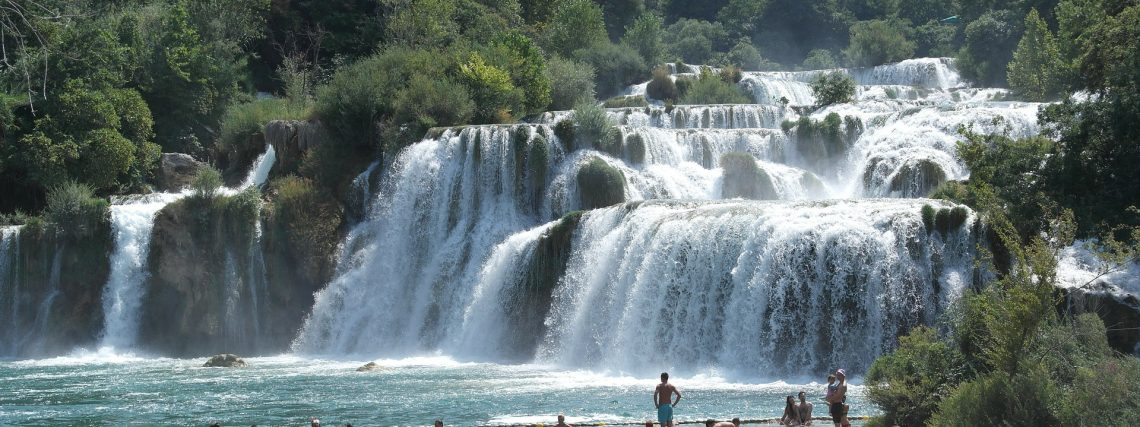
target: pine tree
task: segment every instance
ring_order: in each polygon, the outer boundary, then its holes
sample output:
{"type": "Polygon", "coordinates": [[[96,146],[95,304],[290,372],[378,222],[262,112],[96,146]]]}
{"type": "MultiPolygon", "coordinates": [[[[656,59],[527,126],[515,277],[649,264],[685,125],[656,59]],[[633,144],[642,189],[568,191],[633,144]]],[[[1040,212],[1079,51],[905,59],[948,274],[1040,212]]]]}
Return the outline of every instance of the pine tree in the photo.
{"type": "Polygon", "coordinates": [[[1007,68],[1008,83],[1014,93],[1031,101],[1043,101],[1056,98],[1061,91],[1064,69],[1058,45],[1053,35],[1035,9],[1031,9],[1025,20],[1025,32],[1007,68]]]}

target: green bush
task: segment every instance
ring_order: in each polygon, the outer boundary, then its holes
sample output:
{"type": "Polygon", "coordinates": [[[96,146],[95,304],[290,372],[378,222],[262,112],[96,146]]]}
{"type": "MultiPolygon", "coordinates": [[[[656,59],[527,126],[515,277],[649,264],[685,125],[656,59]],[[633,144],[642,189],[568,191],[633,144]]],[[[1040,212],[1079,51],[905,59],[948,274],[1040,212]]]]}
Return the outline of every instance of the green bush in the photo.
{"type": "Polygon", "coordinates": [[[53,225],[64,236],[72,238],[82,238],[92,235],[107,225],[109,221],[109,204],[106,200],[95,197],[94,192],[90,186],[72,181],[67,181],[50,189],[47,194],[44,215],[44,220],[53,225]]]}
{"type": "Polygon", "coordinates": [[[928,204],[924,204],[920,210],[922,221],[927,233],[931,233],[935,230],[934,225],[935,227],[934,220],[935,222],[936,209],[928,204]]]}
{"type": "Polygon", "coordinates": [[[593,67],[586,63],[569,59],[565,59],[559,56],[554,56],[548,60],[546,69],[551,85],[551,103],[549,108],[553,110],[569,110],[579,103],[595,101],[595,72],[593,67]]]}
{"type": "Polygon", "coordinates": [[[625,202],[625,178],[623,173],[599,158],[593,157],[579,170],[576,176],[581,209],[588,210],[625,202]]]}
{"type": "Polygon", "coordinates": [[[944,24],[936,20],[932,20],[924,24],[914,28],[914,40],[916,44],[916,50],[915,55],[919,57],[952,57],[956,54],[954,38],[958,30],[956,26],[944,24]]]}
{"type": "Polygon", "coordinates": [[[336,253],[339,231],[343,221],[343,213],[340,207],[330,195],[318,187],[310,180],[294,176],[290,176],[272,181],[269,192],[271,199],[270,222],[283,230],[286,237],[288,250],[294,253],[301,265],[301,269],[311,281],[327,276],[332,266],[332,255],[336,253]]]}
{"type": "Polygon", "coordinates": [[[511,75],[508,71],[486,62],[483,57],[476,53],[472,53],[467,62],[460,65],[460,74],[463,81],[470,91],[472,98],[475,102],[476,110],[475,118],[478,123],[503,123],[512,121],[514,117],[520,117],[525,111],[524,105],[525,99],[524,91],[514,85],[511,75]]]}
{"type": "Polygon", "coordinates": [[[1011,378],[1003,373],[995,372],[961,384],[942,400],[938,410],[926,425],[934,426],[992,425],[1003,421],[1019,425],[1058,425],[1050,408],[1057,404],[1059,391],[1043,372],[1035,370],[1025,374],[1019,374],[1011,378]]]}
{"type": "Polygon", "coordinates": [[[593,66],[596,71],[595,86],[598,97],[605,98],[619,93],[627,86],[642,81],[648,69],[644,61],[636,51],[628,46],[610,43],[601,43],[587,49],[579,49],[574,52],[574,57],[593,66]]]}
{"type": "Polygon", "coordinates": [[[574,125],[575,145],[580,148],[583,147],[595,147],[600,149],[607,145],[606,138],[609,133],[614,127],[610,121],[605,110],[599,106],[591,103],[589,104],[580,104],[575,108],[573,117],[574,125]]]}
{"type": "Polygon", "coordinates": [[[807,70],[821,70],[838,68],[838,63],[831,52],[831,51],[824,49],[812,49],[802,63],[802,67],[807,70]]]}
{"type": "Polygon", "coordinates": [[[607,44],[609,39],[605,27],[602,8],[591,0],[568,0],[559,3],[543,35],[543,45],[546,51],[566,57],[570,57],[573,52],[580,49],[591,50],[594,46],[607,44]]]}
{"type": "MultiPolygon", "coordinates": [[[[919,326],[900,338],[898,349],[875,360],[867,373],[868,399],[883,410],[883,425],[890,426],[896,425],[917,426],[924,425],[938,409],[941,397],[948,395],[964,378],[964,362],[961,355],[939,338],[937,332],[929,327],[919,326]]],[[[925,204],[923,208],[924,216],[930,206],[925,204]]]]}
{"type": "Polygon", "coordinates": [[[1019,43],[1007,68],[1007,78],[1012,92],[1031,101],[1045,101],[1054,99],[1062,93],[1065,68],[1057,43],[1045,22],[1038,15],[1036,9],[1032,9],[1024,20],[1025,32],[1019,43]]]}
{"type": "Polygon", "coordinates": [[[311,113],[310,108],[305,104],[284,99],[262,99],[235,104],[228,107],[222,117],[218,136],[214,146],[215,155],[219,158],[219,163],[226,169],[227,175],[248,165],[264,150],[264,140],[261,136],[267,123],[274,120],[305,120],[311,113]]]}
{"type": "Polygon", "coordinates": [[[638,95],[636,96],[626,96],[611,98],[607,100],[603,103],[603,107],[608,108],[633,108],[646,107],[649,105],[644,96],[638,95]]]}
{"type": "Polygon", "coordinates": [[[668,70],[665,66],[660,66],[652,70],[651,79],[646,88],[646,92],[649,97],[657,100],[668,101],[676,101],[679,96],[679,91],[668,70]]]}
{"type": "Polygon", "coordinates": [[[699,77],[682,91],[678,84],[678,92],[683,94],[677,104],[747,104],[753,102],[738,85],[726,82],[706,67],[702,71],[699,77]]]}
{"type": "Polygon", "coordinates": [[[667,27],[664,36],[665,43],[671,47],[671,51],[679,55],[685,62],[695,64],[707,63],[711,57],[713,52],[723,52],[729,49],[729,39],[728,34],[721,23],[695,19],[682,18],[667,27]]]}
{"type": "Polygon", "coordinates": [[[664,59],[666,49],[662,39],[664,31],[662,18],[654,13],[644,13],[625,29],[625,33],[621,38],[621,43],[630,46],[640,54],[646,64],[651,65],[661,64],[664,59]]]}
{"type": "Polygon", "coordinates": [[[407,131],[412,135],[423,135],[430,127],[458,125],[468,123],[473,116],[475,105],[464,86],[454,82],[447,78],[434,78],[418,75],[413,77],[406,87],[397,92],[393,100],[394,118],[398,123],[406,123],[411,128],[407,131]]]}
{"type": "Polygon", "coordinates": [[[879,65],[911,58],[916,48],[916,44],[907,39],[906,33],[909,29],[906,23],[881,20],[859,21],[850,27],[850,45],[843,51],[848,61],[853,67],[865,67],[879,65]]]}
{"type": "Polygon", "coordinates": [[[957,66],[963,77],[983,86],[1004,86],[1006,82],[1006,70],[1023,30],[1020,16],[1007,9],[987,12],[971,22],[965,28],[965,43],[959,52],[957,58],[957,66]]]}
{"type": "Polygon", "coordinates": [[[574,139],[575,141],[575,128],[574,121],[572,118],[562,120],[555,124],[554,131],[555,135],[568,151],[573,151],[575,148],[574,139]]]}
{"type": "Polygon", "coordinates": [[[818,74],[812,81],[810,85],[819,105],[823,106],[840,103],[852,102],[854,98],[856,90],[856,84],[853,78],[845,72],[839,71],[835,72],[818,74]]]}
{"type": "Polygon", "coordinates": [[[195,197],[202,199],[212,199],[218,195],[219,191],[223,184],[222,178],[220,172],[211,166],[205,166],[199,168],[197,173],[191,183],[191,188],[195,197]]]}
{"type": "Polygon", "coordinates": [[[718,74],[721,80],[727,83],[735,84],[741,82],[743,75],[742,70],[738,67],[734,65],[728,65],[720,69],[718,74]]]}
{"type": "Polygon", "coordinates": [[[732,64],[737,64],[745,70],[761,70],[776,65],[768,62],[762,57],[758,49],[746,38],[743,38],[726,53],[725,59],[732,64]]]}

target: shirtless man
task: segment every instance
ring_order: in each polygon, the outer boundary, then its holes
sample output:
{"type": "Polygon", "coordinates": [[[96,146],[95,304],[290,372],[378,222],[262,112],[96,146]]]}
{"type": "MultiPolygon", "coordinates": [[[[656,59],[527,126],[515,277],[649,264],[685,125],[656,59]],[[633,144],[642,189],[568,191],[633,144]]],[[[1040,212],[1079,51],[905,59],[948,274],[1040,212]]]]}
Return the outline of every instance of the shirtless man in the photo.
{"type": "Polygon", "coordinates": [[[847,386],[845,379],[845,369],[837,369],[835,375],[839,383],[835,386],[835,391],[829,396],[827,400],[829,404],[829,413],[831,416],[835,427],[841,427],[842,421],[844,417],[844,405],[847,386]]]}
{"type": "Polygon", "coordinates": [[[658,420],[661,427],[674,427],[673,418],[673,409],[679,402],[681,398],[681,394],[676,387],[668,383],[668,373],[661,373],[661,383],[657,385],[654,393],[653,398],[658,414],[658,420]],[[676,400],[672,399],[672,395],[676,395],[676,400]]]}
{"type": "Polygon", "coordinates": [[[574,426],[568,424],[565,422],[565,418],[563,414],[559,414],[557,417],[558,422],[557,423],[554,427],[572,427],[574,426]]]}
{"type": "Polygon", "coordinates": [[[811,425],[813,404],[807,401],[806,400],[806,395],[805,391],[800,391],[798,395],[799,403],[797,406],[799,417],[801,424],[806,426],[811,425]]]}
{"type": "Polygon", "coordinates": [[[740,427],[740,418],[732,418],[731,422],[723,421],[719,422],[711,427],[740,427]]]}

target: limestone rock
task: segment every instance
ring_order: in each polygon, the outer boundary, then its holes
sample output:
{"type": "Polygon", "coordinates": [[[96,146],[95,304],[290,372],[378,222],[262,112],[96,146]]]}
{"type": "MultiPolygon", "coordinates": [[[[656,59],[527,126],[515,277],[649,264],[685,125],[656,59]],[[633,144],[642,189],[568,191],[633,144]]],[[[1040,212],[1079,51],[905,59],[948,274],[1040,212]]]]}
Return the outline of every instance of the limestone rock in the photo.
{"type": "Polygon", "coordinates": [[[181,153],[163,153],[161,156],[157,180],[160,189],[164,191],[176,191],[190,185],[194,177],[203,163],[199,162],[189,155],[181,153]]]}
{"type": "Polygon", "coordinates": [[[243,367],[247,366],[245,361],[237,356],[232,354],[220,354],[210,357],[202,367],[225,367],[229,368],[238,367],[243,367]]]}
{"type": "Polygon", "coordinates": [[[306,152],[320,145],[326,138],[323,126],[319,121],[274,120],[266,124],[264,128],[264,135],[265,141],[273,146],[277,154],[277,161],[284,171],[293,171],[299,164],[301,159],[306,152]]]}
{"type": "Polygon", "coordinates": [[[361,366],[356,369],[357,372],[369,372],[381,370],[384,368],[374,362],[369,362],[361,366]]]}

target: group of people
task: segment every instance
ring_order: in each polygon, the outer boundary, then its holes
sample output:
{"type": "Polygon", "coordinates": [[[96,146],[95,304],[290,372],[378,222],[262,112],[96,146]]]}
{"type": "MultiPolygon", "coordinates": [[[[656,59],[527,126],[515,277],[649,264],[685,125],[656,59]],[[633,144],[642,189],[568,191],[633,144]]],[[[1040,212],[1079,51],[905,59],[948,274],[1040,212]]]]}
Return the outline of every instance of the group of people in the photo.
{"type": "MultiPolygon", "coordinates": [[[[824,398],[828,405],[829,412],[835,427],[850,427],[850,422],[848,418],[849,406],[846,402],[847,387],[845,369],[837,369],[835,373],[828,376],[828,384],[824,398]]],[[[803,390],[798,393],[798,404],[792,395],[787,396],[785,409],[780,421],[783,426],[807,426],[812,424],[812,413],[813,407],[812,403],[806,400],[806,394],[803,390]]]]}

